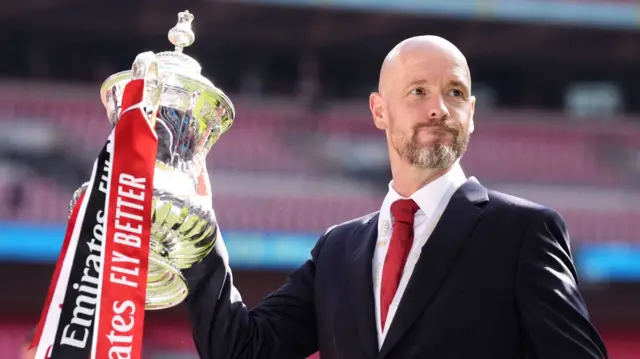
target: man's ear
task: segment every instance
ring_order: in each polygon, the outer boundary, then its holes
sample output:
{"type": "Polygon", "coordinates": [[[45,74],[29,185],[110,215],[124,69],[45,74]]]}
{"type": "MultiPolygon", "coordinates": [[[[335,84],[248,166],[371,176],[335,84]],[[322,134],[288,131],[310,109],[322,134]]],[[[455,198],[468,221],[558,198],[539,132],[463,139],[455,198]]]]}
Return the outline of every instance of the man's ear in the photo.
{"type": "Polygon", "coordinates": [[[474,124],[474,117],[476,101],[476,97],[475,96],[471,96],[471,110],[470,117],[469,130],[469,134],[473,133],[475,127],[474,124]]]}
{"type": "Polygon", "coordinates": [[[373,118],[374,123],[377,128],[381,130],[386,130],[387,126],[387,122],[382,95],[378,92],[374,92],[370,94],[369,103],[370,110],[373,118]]]}

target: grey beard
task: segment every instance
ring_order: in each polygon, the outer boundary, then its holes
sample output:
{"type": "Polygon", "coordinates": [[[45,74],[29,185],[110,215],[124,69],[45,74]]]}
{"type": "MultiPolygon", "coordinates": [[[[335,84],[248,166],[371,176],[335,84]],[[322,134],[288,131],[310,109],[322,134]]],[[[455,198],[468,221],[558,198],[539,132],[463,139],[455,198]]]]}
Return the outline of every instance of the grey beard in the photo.
{"type": "Polygon", "coordinates": [[[463,156],[466,151],[470,138],[471,137],[460,132],[455,137],[453,143],[449,145],[438,143],[425,146],[420,146],[413,138],[409,141],[392,141],[393,146],[400,157],[413,166],[422,169],[445,169],[449,168],[459,159],[463,156]]]}
{"type": "Polygon", "coordinates": [[[403,156],[413,166],[423,169],[445,169],[451,167],[462,154],[459,148],[455,148],[454,146],[449,146],[441,144],[436,144],[425,147],[407,149],[403,156]]]}

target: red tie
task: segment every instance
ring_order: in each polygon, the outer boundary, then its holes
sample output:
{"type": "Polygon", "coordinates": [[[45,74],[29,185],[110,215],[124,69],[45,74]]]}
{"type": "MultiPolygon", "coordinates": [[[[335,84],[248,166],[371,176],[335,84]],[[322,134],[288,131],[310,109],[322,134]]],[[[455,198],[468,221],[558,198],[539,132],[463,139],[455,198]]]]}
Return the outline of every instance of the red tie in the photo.
{"type": "Polygon", "coordinates": [[[380,297],[381,313],[381,325],[383,331],[385,323],[390,305],[394,297],[399,285],[404,267],[413,242],[414,222],[414,216],[420,207],[413,200],[409,199],[395,201],[391,206],[391,213],[394,219],[392,235],[384,263],[381,284],[381,293],[380,297]]]}

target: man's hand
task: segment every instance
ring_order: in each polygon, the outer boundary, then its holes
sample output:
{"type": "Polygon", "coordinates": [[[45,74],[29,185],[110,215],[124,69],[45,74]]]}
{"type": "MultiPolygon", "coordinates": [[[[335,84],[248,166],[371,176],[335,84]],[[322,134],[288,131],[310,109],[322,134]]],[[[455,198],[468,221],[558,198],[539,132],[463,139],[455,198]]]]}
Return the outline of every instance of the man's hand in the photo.
{"type": "Polygon", "coordinates": [[[37,348],[33,348],[29,349],[28,346],[23,353],[22,359],[34,359],[35,357],[36,352],[37,348]]]}

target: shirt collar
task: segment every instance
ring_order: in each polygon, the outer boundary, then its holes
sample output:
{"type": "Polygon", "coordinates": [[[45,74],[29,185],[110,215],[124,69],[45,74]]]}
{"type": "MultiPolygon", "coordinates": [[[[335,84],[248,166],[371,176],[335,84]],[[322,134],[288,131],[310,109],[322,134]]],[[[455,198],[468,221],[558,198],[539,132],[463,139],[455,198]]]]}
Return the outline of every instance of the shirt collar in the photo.
{"type": "MultiPolygon", "coordinates": [[[[455,191],[467,180],[461,165],[457,161],[452,168],[446,173],[440,177],[424,186],[414,193],[409,198],[414,200],[424,214],[430,216],[435,212],[436,208],[444,196],[452,196],[455,191]]],[[[390,207],[395,201],[406,198],[397,193],[393,187],[393,180],[388,185],[388,192],[383,202],[380,212],[380,218],[386,220],[391,220],[390,207]]]]}

